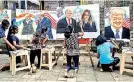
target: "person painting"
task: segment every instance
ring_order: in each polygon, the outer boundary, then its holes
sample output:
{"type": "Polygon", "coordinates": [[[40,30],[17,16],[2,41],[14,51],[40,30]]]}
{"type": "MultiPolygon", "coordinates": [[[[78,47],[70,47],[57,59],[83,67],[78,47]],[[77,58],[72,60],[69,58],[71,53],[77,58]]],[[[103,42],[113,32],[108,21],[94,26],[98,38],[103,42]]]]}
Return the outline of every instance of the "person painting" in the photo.
{"type": "Polygon", "coordinates": [[[79,43],[78,38],[79,36],[83,36],[84,35],[83,31],[79,33],[73,33],[73,29],[72,26],[67,26],[65,29],[65,33],[64,34],[65,38],[64,42],[64,46],[66,49],[66,54],[67,52],[66,59],[67,57],[66,61],[67,59],[67,65],[65,75],[65,77],[68,77],[68,74],[67,74],[70,69],[71,71],[72,66],[71,68],[71,60],[73,57],[75,68],[74,66],[75,70],[75,73],[77,73],[79,68],[79,53],[80,55],[79,50],[79,43]]]}
{"type": "Polygon", "coordinates": [[[97,52],[96,57],[97,55],[97,59],[98,57],[101,65],[101,67],[100,71],[108,71],[112,72],[116,65],[119,63],[120,59],[118,57],[114,57],[114,59],[110,54],[110,50],[113,48],[118,48],[117,44],[113,43],[115,42],[110,43],[112,42],[107,42],[106,38],[102,35],[99,35],[96,40],[97,52]]]}
{"type": "MultiPolygon", "coordinates": [[[[8,20],[4,19],[3,21],[2,19],[2,24],[0,26],[0,43],[6,42],[5,43],[7,44],[4,46],[9,46],[12,50],[16,50],[16,48],[8,41],[6,37],[5,32],[8,28],[10,24],[8,20]]],[[[9,69],[9,66],[11,65],[4,65],[0,67],[0,71],[3,71],[9,69]]]]}
{"type": "MultiPolygon", "coordinates": [[[[11,25],[13,26],[10,26],[7,38],[10,43],[14,46],[15,46],[15,47],[17,50],[22,49],[26,49],[26,47],[25,47],[21,45],[20,46],[20,41],[18,37],[16,35],[18,32],[18,27],[15,25],[11,25]]],[[[20,63],[21,62],[21,58],[20,57],[16,57],[16,63],[20,63]]],[[[15,51],[11,48],[9,48],[9,51],[15,51]]],[[[10,55],[10,54],[9,53],[9,55],[10,55]]]]}
{"type": "Polygon", "coordinates": [[[30,42],[30,43],[34,44],[32,46],[32,50],[30,52],[30,59],[31,65],[34,64],[35,58],[37,55],[38,61],[37,68],[41,67],[40,66],[40,59],[42,44],[43,46],[46,42],[48,38],[47,32],[47,28],[45,27],[43,28],[39,31],[35,33],[35,34],[30,42]]]}
{"type": "Polygon", "coordinates": [[[9,46],[10,46],[11,49],[16,50],[16,49],[7,39],[5,33],[6,29],[8,29],[9,25],[10,25],[8,20],[3,19],[5,20],[2,21],[2,24],[0,26],[0,39],[3,39],[5,43],[9,46]]]}

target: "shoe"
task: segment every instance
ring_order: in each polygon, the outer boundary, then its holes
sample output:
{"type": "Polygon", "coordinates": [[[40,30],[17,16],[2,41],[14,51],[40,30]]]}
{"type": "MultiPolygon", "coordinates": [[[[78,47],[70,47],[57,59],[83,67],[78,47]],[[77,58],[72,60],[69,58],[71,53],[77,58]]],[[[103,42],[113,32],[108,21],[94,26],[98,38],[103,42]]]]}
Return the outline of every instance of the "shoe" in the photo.
{"type": "Polygon", "coordinates": [[[100,72],[103,72],[103,70],[104,69],[100,68],[100,72]]]}
{"type": "Polygon", "coordinates": [[[109,68],[109,72],[113,72],[113,67],[111,65],[109,68]]]}
{"type": "Polygon", "coordinates": [[[65,78],[68,78],[68,69],[65,70],[65,76],[64,74],[65,78]]]}
{"type": "Polygon", "coordinates": [[[75,70],[75,67],[73,66],[71,66],[70,69],[75,70]]]}
{"type": "Polygon", "coordinates": [[[78,73],[78,69],[75,69],[75,73],[78,73]]]}
{"type": "Polygon", "coordinates": [[[66,69],[67,71],[71,70],[71,67],[67,66],[66,69]]]}
{"type": "Polygon", "coordinates": [[[40,65],[38,63],[37,66],[38,70],[40,67],[40,65]]]}
{"type": "Polygon", "coordinates": [[[36,73],[37,68],[33,63],[31,69],[32,67],[32,73],[36,73]]]}
{"type": "Polygon", "coordinates": [[[114,65],[113,70],[119,70],[121,68],[119,66],[115,66],[114,65]]]}

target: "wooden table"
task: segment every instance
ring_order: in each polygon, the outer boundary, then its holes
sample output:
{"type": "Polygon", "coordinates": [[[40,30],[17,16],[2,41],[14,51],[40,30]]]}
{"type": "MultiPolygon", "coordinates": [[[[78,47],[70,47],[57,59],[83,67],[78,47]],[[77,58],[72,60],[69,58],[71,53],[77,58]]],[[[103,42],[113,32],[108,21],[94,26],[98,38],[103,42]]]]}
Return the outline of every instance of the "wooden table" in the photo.
{"type": "Polygon", "coordinates": [[[23,70],[26,69],[30,69],[31,68],[29,55],[28,52],[28,50],[18,50],[14,51],[10,51],[11,54],[10,59],[10,71],[12,71],[12,75],[15,75],[17,71],[23,70]],[[26,57],[23,61],[23,62],[26,66],[22,67],[17,68],[16,65],[16,57],[18,56],[25,56],[26,57]],[[27,61],[27,65],[26,65],[26,61],[27,61]]]}
{"type": "Polygon", "coordinates": [[[52,70],[53,65],[57,64],[56,63],[56,60],[52,61],[52,53],[55,53],[55,48],[53,47],[49,48],[51,47],[47,47],[42,49],[41,50],[41,55],[40,68],[40,70],[42,66],[46,66],[49,67],[49,70],[52,70]],[[44,56],[46,52],[48,55],[48,64],[44,64],[43,61],[43,54],[44,56]]]}
{"type": "Polygon", "coordinates": [[[124,71],[128,72],[132,72],[133,74],[133,70],[131,69],[129,69],[125,68],[125,60],[127,56],[132,56],[133,58],[133,52],[131,51],[123,51],[122,54],[122,56],[120,64],[120,74],[122,75],[124,71]]]}

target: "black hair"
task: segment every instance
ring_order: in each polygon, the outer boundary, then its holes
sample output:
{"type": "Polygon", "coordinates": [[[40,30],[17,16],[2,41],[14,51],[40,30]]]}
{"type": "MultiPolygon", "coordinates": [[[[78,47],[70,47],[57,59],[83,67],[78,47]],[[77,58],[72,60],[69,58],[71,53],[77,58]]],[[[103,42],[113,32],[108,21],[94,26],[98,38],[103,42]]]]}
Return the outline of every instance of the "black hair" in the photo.
{"type": "Polygon", "coordinates": [[[2,25],[5,26],[9,25],[10,24],[8,20],[4,19],[2,22],[2,25]]]}
{"type": "Polygon", "coordinates": [[[15,25],[11,25],[9,29],[9,31],[13,32],[14,34],[15,30],[19,29],[17,28],[19,27],[15,25]]]}
{"type": "Polygon", "coordinates": [[[34,44],[38,44],[40,41],[40,39],[39,39],[41,35],[41,31],[40,33],[39,31],[35,33],[35,39],[33,41],[34,44]]]}
{"type": "Polygon", "coordinates": [[[19,28],[15,25],[11,25],[8,32],[7,38],[9,41],[10,36],[12,33],[15,34],[15,30],[19,28]]]}
{"type": "Polygon", "coordinates": [[[98,46],[108,41],[106,39],[103,35],[99,35],[96,39],[96,46],[98,46]]]}
{"type": "Polygon", "coordinates": [[[35,35],[35,37],[39,37],[41,35],[40,32],[36,32],[35,35]]]}
{"type": "Polygon", "coordinates": [[[68,25],[65,29],[64,35],[67,40],[70,36],[73,30],[73,29],[71,25],[68,25]]]}

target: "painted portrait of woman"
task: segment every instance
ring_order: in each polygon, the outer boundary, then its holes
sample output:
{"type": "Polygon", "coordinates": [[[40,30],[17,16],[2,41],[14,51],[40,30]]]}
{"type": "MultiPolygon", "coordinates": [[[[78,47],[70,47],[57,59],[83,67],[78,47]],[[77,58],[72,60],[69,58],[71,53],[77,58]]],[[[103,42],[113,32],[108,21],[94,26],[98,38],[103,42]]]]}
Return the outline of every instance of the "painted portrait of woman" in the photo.
{"type": "Polygon", "coordinates": [[[83,13],[81,19],[81,25],[85,33],[86,32],[97,32],[96,25],[94,21],[93,22],[90,10],[88,10],[86,9],[83,13]]]}

